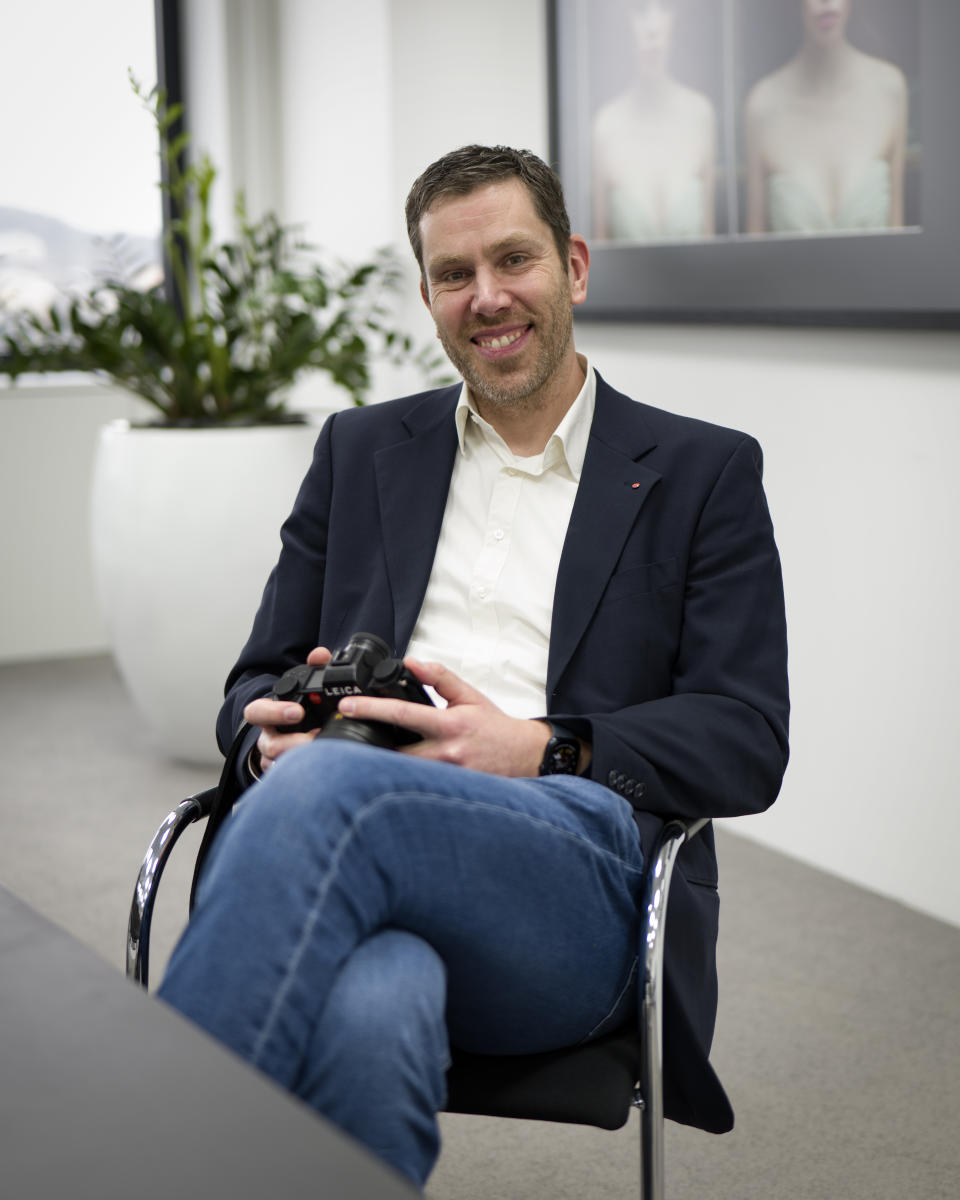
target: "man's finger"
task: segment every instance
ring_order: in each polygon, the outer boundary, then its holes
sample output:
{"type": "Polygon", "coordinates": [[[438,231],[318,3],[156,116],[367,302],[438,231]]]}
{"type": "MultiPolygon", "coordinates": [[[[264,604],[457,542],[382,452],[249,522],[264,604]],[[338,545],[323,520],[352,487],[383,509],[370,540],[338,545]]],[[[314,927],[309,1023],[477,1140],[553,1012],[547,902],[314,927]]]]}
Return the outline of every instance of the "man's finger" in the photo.
{"type": "Polygon", "coordinates": [[[309,731],[301,733],[285,734],[272,727],[267,727],[261,733],[257,743],[257,748],[262,759],[276,760],[283,754],[296,747],[312,740],[316,735],[317,731],[309,731]]]}
{"type": "Polygon", "coordinates": [[[382,697],[352,696],[341,700],[338,706],[340,714],[360,720],[372,720],[406,729],[425,738],[442,736],[443,728],[443,716],[444,710],[415,702],[382,697]]]}
{"type": "Polygon", "coordinates": [[[422,684],[432,687],[449,705],[466,704],[485,704],[489,702],[486,696],[463,680],[451,670],[439,663],[433,662],[425,663],[412,658],[405,658],[404,663],[422,684]]]}
{"type": "Polygon", "coordinates": [[[250,725],[267,726],[281,726],[295,724],[304,719],[305,712],[301,705],[287,701],[273,700],[266,698],[260,698],[249,703],[244,710],[244,718],[250,725]]]}

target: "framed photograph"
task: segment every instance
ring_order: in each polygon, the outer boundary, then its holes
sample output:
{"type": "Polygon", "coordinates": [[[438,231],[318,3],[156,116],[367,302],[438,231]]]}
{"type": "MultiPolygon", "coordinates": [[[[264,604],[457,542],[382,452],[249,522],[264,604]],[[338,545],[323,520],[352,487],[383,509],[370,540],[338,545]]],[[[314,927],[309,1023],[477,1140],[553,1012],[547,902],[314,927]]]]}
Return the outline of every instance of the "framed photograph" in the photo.
{"type": "Polygon", "coordinates": [[[954,0],[552,0],[548,5],[551,79],[551,154],[562,179],[574,229],[587,237],[592,256],[589,297],[577,316],[601,318],[960,327],[960,70],[960,5],[954,0]]]}

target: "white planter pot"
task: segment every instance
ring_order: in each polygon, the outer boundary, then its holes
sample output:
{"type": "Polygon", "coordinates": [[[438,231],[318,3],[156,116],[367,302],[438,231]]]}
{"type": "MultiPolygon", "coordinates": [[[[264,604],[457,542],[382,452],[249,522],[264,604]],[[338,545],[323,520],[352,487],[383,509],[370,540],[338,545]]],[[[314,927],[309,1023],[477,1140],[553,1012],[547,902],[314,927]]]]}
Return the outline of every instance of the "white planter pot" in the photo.
{"type": "Polygon", "coordinates": [[[213,727],[223,696],[223,682],[247,636],[269,572],[280,550],[279,531],[309,465],[318,430],[316,425],[187,430],[135,427],[117,420],[101,429],[94,474],[91,520],[94,572],[100,603],[120,673],[159,746],[171,757],[198,764],[220,763],[213,727]]]}

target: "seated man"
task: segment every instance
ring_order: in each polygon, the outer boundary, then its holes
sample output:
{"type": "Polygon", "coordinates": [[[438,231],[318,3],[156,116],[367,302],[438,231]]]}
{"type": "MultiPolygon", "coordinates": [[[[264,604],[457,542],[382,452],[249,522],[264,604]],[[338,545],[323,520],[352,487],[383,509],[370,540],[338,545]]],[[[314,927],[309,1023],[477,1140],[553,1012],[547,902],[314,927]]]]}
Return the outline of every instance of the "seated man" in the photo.
{"type": "MultiPolygon", "coordinates": [[[[225,749],[245,718],[253,727],[250,764],[261,777],[218,834],[203,872],[191,921],[169,964],[161,996],[422,1185],[435,1161],[450,1045],[481,1054],[532,1053],[577,1044],[635,1019],[638,914],[645,848],[663,818],[731,816],[765,809],[777,796],[787,757],[786,639],[780,566],[762,486],[760,449],[750,437],[643,405],[611,389],[573,345],[572,311],[586,296],[590,252],[570,228],[557,176],[530,152],[471,145],[439,159],[415,182],[407,201],[408,232],[421,272],[421,293],[464,384],[333,415],[323,427],[246,647],[230,677],[218,734],[225,749]],[[300,705],[267,698],[281,672],[306,660],[321,665],[358,630],[381,636],[440,699],[437,708],[384,697],[350,696],[339,703],[343,715],[390,723],[420,736],[398,752],[289,730],[304,717],[300,705]]],[[[707,1062],[716,1009],[717,868],[710,826],[681,851],[672,899],[665,991],[666,1085],[669,1115],[710,1129],[729,1124],[729,1105],[707,1062]]]]}

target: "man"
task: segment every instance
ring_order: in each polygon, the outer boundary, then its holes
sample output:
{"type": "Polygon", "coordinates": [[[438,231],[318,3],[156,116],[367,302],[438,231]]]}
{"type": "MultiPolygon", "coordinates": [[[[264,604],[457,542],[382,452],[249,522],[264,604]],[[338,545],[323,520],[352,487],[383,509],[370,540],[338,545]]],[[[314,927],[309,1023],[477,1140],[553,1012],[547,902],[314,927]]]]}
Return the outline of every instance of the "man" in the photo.
{"type": "MultiPolygon", "coordinates": [[[[466,384],[336,415],[324,425],[249,640],[230,678],[218,734],[226,749],[244,717],[252,726],[251,767],[262,775],[214,842],[190,924],[171,961],[161,995],[421,1184],[435,1161],[449,1045],[489,1054],[536,1052],[574,1044],[626,1023],[635,1011],[636,931],[644,848],[665,815],[721,816],[761,810],[775,800],[786,761],[786,649],[780,568],[760,479],[760,448],[747,436],[640,405],[608,387],[573,346],[572,311],[586,296],[590,252],[569,226],[557,177],[529,152],[471,146],[449,154],[426,170],[407,197],[408,228],[437,334],[466,384]],[[393,723],[421,737],[398,753],[288,731],[304,715],[300,706],[264,698],[281,672],[305,659],[320,666],[357,631],[378,633],[440,698],[439,707],[352,696],[339,704],[343,714],[393,723]]],[[[665,1000],[667,1112],[704,1128],[729,1127],[730,1107],[707,1061],[715,1016],[716,860],[709,826],[681,852],[672,898],[665,1000]]]]}

